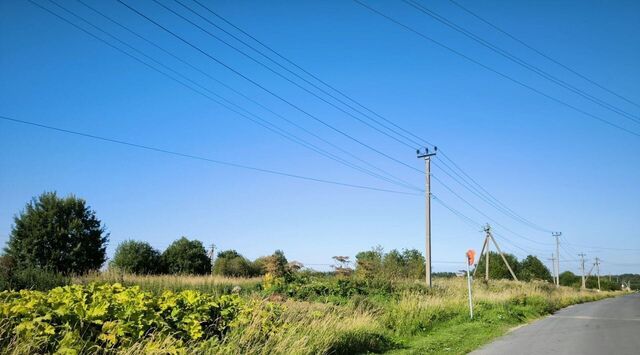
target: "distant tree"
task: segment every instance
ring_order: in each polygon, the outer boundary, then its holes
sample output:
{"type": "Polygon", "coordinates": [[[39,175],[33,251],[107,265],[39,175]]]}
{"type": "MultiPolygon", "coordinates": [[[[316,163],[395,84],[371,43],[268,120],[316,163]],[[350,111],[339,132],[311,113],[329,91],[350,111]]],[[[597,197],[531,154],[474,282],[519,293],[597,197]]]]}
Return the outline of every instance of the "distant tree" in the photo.
{"type": "Polygon", "coordinates": [[[426,269],[426,259],[418,250],[414,249],[404,249],[402,253],[406,270],[404,276],[411,279],[421,279],[425,277],[426,269]]]}
{"type": "Polygon", "coordinates": [[[55,192],[46,192],[28,203],[25,208],[14,219],[14,223],[5,252],[8,256],[12,257],[18,268],[39,268],[66,274],[73,273],[83,273],[100,268],[106,259],[106,246],[109,235],[84,200],[71,195],[60,199],[55,192]]]}
{"type": "Polygon", "coordinates": [[[138,274],[158,274],[164,271],[162,258],[160,252],[155,249],[146,242],[129,240],[119,244],[115,252],[113,259],[110,264],[110,266],[129,273],[138,274]]]}
{"type": "Polygon", "coordinates": [[[288,262],[282,250],[276,250],[273,255],[269,256],[270,257],[265,258],[265,269],[267,273],[275,277],[284,277],[289,275],[289,271],[287,267],[288,262]]]}
{"type": "Polygon", "coordinates": [[[402,254],[398,250],[394,249],[384,255],[383,260],[383,271],[385,275],[389,278],[405,278],[406,263],[404,258],[402,254]]]}
{"type": "Polygon", "coordinates": [[[213,267],[213,274],[232,277],[250,277],[260,275],[262,266],[259,266],[266,261],[262,260],[254,264],[234,250],[219,251],[213,267]]]}
{"type": "Polygon", "coordinates": [[[378,246],[368,251],[359,252],[356,256],[356,265],[355,272],[358,277],[369,279],[381,276],[382,268],[382,259],[384,252],[381,246],[378,246]]]}
{"type": "Polygon", "coordinates": [[[350,266],[351,262],[349,256],[333,256],[332,259],[333,259],[338,263],[331,266],[335,269],[334,270],[336,275],[341,276],[348,276],[352,274],[353,270],[350,266]]]}
{"type": "Polygon", "coordinates": [[[579,286],[581,283],[581,278],[570,271],[566,271],[561,273],[560,272],[559,278],[560,284],[564,286],[579,286]]]}
{"type": "Polygon", "coordinates": [[[287,266],[288,270],[292,273],[295,273],[303,269],[304,268],[304,264],[298,261],[292,261],[287,264],[287,266]]]}
{"type": "MultiPolygon", "coordinates": [[[[489,263],[490,268],[489,275],[489,279],[513,279],[509,271],[499,253],[495,252],[490,252],[489,263]]],[[[516,276],[519,274],[520,265],[516,257],[511,254],[505,254],[505,258],[509,263],[516,276]]],[[[476,279],[484,278],[485,270],[485,265],[486,259],[483,254],[480,258],[476,267],[477,268],[476,279]]]]}
{"type": "Polygon", "coordinates": [[[424,277],[425,273],[425,258],[417,249],[404,249],[400,252],[394,249],[385,254],[381,246],[372,249],[372,250],[360,252],[356,256],[356,276],[364,278],[401,278],[420,279],[424,277]]]}
{"type": "MultiPolygon", "coordinates": [[[[446,278],[451,278],[456,277],[459,275],[454,272],[434,272],[432,275],[435,277],[446,278]]],[[[466,277],[466,274],[465,275],[466,277]]]]}
{"type": "Polygon", "coordinates": [[[552,276],[550,272],[546,266],[536,257],[529,254],[520,264],[519,272],[517,276],[520,280],[524,281],[539,280],[551,281],[552,276]]]}
{"type": "Polygon", "coordinates": [[[211,273],[211,261],[202,243],[197,240],[190,240],[185,237],[182,237],[174,242],[162,253],[162,259],[167,271],[172,274],[188,274],[201,275],[211,273]]]}

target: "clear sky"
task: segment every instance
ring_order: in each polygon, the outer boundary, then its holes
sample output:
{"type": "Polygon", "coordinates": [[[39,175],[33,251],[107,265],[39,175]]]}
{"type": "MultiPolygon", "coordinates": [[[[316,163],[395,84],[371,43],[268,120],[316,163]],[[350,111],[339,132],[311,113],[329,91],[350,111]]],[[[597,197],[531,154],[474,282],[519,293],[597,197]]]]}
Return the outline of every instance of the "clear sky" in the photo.
{"type": "MultiPolygon", "coordinates": [[[[206,5],[288,59],[408,131],[431,142],[506,206],[544,229],[563,231],[562,270],[578,271],[577,252],[586,252],[589,266],[597,255],[603,260],[602,273],[640,272],[640,137],[615,128],[539,94],[428,41],[351,1],[205,1],[206,5]],[[606,250],[593,247],[627,248],[623,250],[606,250]]],[[[289,259],[324,269],[334,255],[351,255],[378,245],[387,248],[424,248],[424,197],[344,187],[245,170],[85,138],[0,119],[0,243],[7,241],[14,215],[33,197],[47,190],[84,197],[112,234],[108,250],[110,256],[119,242],[130,238],[147,241],[161,250],[183,235],[254,258],[282,248],[289,259]]],[[[315,178],[395,190],[410,191],[341,164],[271,132],[80,31],[28,1],[0,1],[0,115],[172,151],[315,178]]],[[[366,4],[461,53],[547,95],[638,134],[640,127],[640,3],[636,1],[459,1],[460,4],[543,53],[632,102],[609,93],[535,53],[446,0],[420,2],[448,20],[601,102],[602,106],[557,85],[491,51],[403,2],[371,1],[366,4]]],[[[225,64],[318,119],[406,165],[399,164],[345,137],[263,90],[148,21],[116,1],[83,1],[199,69],[195,70],[97,14],[77,1],[56,0],[59,4],[210,91],[345,160],[362,165],[344,151],[418,187],[424,187],[423,161],[416,159],[415,144],[403,145],[352,118],[344,110],[367,122],[366,118],[328,97],[341,111],[309,94],[149,0],[124,1],[225,64]],[[260,104],[262,108],[222,86],[220,82],[260,104]],[[275,116],[272,111],[305,129],[307,133],[275,116]]],[[[504,249],[521,257],[530,253],[549,259],[554,248],[551,235],[507,217],[456,182],[443,169],[448,161],[438,154],[434,159],[432,191],[441,201],[479,223],[491,222],[504,249]]],[[[459,270],[467,248],[480,249],[484,233],[433,201],[433,271],[459,270]]],[[[304,87],[316,90],[171,0],[157,0],[304,87]]],[[[68,13],[48,0],[34,1],[134,55],[140,55],[68,13]]],[[[190,0],[179,0],[204,17],[256,47],[252,41],[190,0]]],[[[261,50],[294,72],[299,70],[265,50],[261,50]]]]}

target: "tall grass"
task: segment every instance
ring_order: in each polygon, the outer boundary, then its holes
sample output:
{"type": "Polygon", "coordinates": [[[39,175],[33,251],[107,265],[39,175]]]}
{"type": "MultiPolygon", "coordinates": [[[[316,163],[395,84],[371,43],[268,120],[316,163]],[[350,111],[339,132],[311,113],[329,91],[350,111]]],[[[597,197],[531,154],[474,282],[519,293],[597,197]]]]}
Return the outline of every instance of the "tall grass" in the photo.
{"type": "Polygon", "coordinates": [[[78,276],[73,279],[73,283],[78,284],[87,284],[92,282],[99,283],[120,283],[127,286],[138,285],[144,290],[156,293],[160,293],[165,290],[178,291],[189,289],[195,290],[216,295],[234,293],[248,294],[260,290],[261,286],[262,278],[258,277],[254,278],[235,278],[213,275],[198,276],[190,275],[136,275],[112,271],[105,271],[82,276],[78,276]]]}

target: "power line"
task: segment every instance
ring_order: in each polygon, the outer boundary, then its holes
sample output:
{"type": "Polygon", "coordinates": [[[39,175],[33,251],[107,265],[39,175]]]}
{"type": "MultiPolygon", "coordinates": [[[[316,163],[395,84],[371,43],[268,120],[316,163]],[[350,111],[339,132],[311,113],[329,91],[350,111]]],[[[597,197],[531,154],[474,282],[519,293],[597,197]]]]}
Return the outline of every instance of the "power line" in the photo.
{"type": "Polygon", "coordinates": [[[388,178],[352,163],[309,142],[291,133],[252,113],[183,75],[165,65],[118,38],[96,26],[90,22],[52,0],[47,0],[50,2],[101,32],[112,38],[162,67],[203,90],[215,96],[226,103],[221,102],[166,73],[111,44],[103,39],[96,36],[64,18],[41,6],[33,2],[36,5],[75,27],[117,50],[165,76],[181,84],[191,90],[237,114],[243,118],[255,123],[268,130],[330,159],[369,175],[402,187],[418,191],[422,191],[421,189],[414,186],[370,164],[369,165],[392,177],[388,178]]]}
{"type": "Polygon", "coordinates": [[[436,166],[440,167],[440,163],[450,171],[442,168],[442,172],[449,176],[453,180],[479,198],[490,206],[494,208],[506,216],[513,219],[518,222],[523,224],[528,227],[535,229],[539,231],[543,230],[542,228],[535,225],[518,215],[487,192],[481,186],[480,189],[473,184],[469,183],[466,179],[444,161],[440,161],[439,163],[433,162],[436,166]]]}
{"type": "MultiPolygon", "coordinates": [[[[207,34],[263,67],[301,89],[342,112],[382,134],[411,149],[415,149],[416,145],[411,145],[406,142],[409,138],[379,122],[379,121],[356,108],[322,88],[295,72],[284,66],[250,44],[231,33],[197,12],[179,0],[172,0],[174,1],[212,26],[225,33],[286,71],[328,96],[384,128],[405,139],[404,141],[366,122],[323,98],[285,76],[226,41],[206,30],[207,34]]],[[[163,8],[195,26],[197,25],[185,17],[163,4],[157,0],[152,0],[163,8]]],[[[208,8],[199,3],[203,7],[208,10],[208,8]]],[[[417,144],[413,140],[412,143],[417,144]]]]}
{"type": "MultiPolygon", "coordinates": [[[[323,120],[303,109],[299,106],[286,99],[235,69],[199,47],[195,45],[169,29],[121,0],[117,1],[148,21],[189,46],[193,48],[204,55],[233,73],[272,96],[285,103],[300,112],[330,129],[368,149],[388,159],[417,172],[423,174],[420,170],[398,159],[393,157],[370,145],[360,140],[337,128],[323,120]]],[[[208,32],[196,24],[195,26],[205,32],[208,32]]]]}
{"type": "MultiPolygon", "coordinates": [[[[297,128],[319,140],[344,154],[366,165],[371,168],[376,170],[396,181],[401,183],[402,186],[416,189],[416,187],[411,185],[409,182],[397,177],[359,157],[345,149],[321,137],[321,136],[276,112],[264,105],[223,82],[196,66],[181,58],[154,42],[150,40],[110,17],[81,0],[76,0],[94,12],[120,27],[166,54],[202,74],[213,81],[263,109],[289,124],[297,128]]],[[[216,96],[246,112],[246,110],[236,105],[216,94],[216,96]]]]}
{"type": "Polygon", "coordinates": [[[506,230],[506,227],[505,228],[506,230]]]}
{"type": "MultiPolygon", "coordinates": [[[[437,202],[459,218],[464,221],[473,228],[481,228],[482,224],[474,220],[461,212],[450,206],[442,200],[436,196],[432,194],[433,200],[437,202]]],[[[522,247],[515,243],[505,236],[501,234],[494,231],[495,236],[496,235],[509,244],[524,252],[527,254],[537,254],[531,252],[531,251],[522,247]]],[[[545,251],[541,251],[544,253],[545,251]]]]}
{"type": "Polygon", "coordinates": [[[473,209],[477,212],[497,225],[501,227],[507,231],[520,238],[537,244],[546,245],[553,243],[539,242],[541,241],[531,239],[520,234],[515,232],[488,215],[461,196],[457,193],[440,179],[436,176],[432,174],[432,177],[437,181],[451,193],[455,196],[473,209]]]}
{"type": "Polygon", "coordinates": [[[267,50],[307,75],[361,108],[365,110],[392,126],[404,134],[398,133],[388,128],[386,128],[419,146],[425,144],[433,147],[434,145],[431,143],[398,125],[391,120],[385,117],[368,107],[362,104],[351,96],[340,90],[334,86],[328,83],[309,71],[283,55],[257,38],[233,23],[226,18],[197,0],[192,0],[210,13],[255,42],[267,50]]]}
{"type": "Polygon", "coordinates": [[[352,188],[370,190],[398,194],[416,196],[422,196],[422,194],[416,193],[406,192],[342,182],[300,175],[284,172],[268,169],[260,168],[242,164],[213,159],[195,155],[165,149],[111,138],[63,128],[22,120],[0,115],[1,120],[38,127],[59,132],[117,144],[135,148],[197,160],[247,170],[288,177],[303,180],[352,188]]]}
{"type": "MultiPolygon", "coordinates": [[[[500,206],[515,218],[519,220],[523,223],[534,229],[536,229],[542,232],[549,233],[553,232],[550,229],[542,227],[528,220],[520,215],[503,203],[490,193],[480,184],[467,173],[457,164],[451,159],[440,149],[439,154],[445,159],[451,163],[457,170],[461,172],[463,176],[467,178],[470,183],[471,184],[477,186],[489,199],[493,201],[500,206]]],[[[461,175],[455,174],[459,177],[461,175]]],[[[449,167],[449,169],[454,170],[449,167]]],[[[467,182],[467,180],[463,179],[467,182]]]]}
{"type": "Polygon", "coordinates": [[[609,121],[601,117],[586,111],[531,86],[478,61],[453,48],[446,45],[405,24],[358,0],[353,0],[353,1],[372,12],[405,29],[417,35],[422,38],[427,40],[475,64],[508,80],[562,105],[582,114],[597,120],[606,124],[640,138],[640,133],[635,132],[620,125],[609,121]]]}
{"type": "Polygon", "coordinates": [[[640,123],[640,118],[591,95],[576,87],[521,59],[509,52],[499,47],[479,36],[463,28],[439,14],[414,0],[402,0],[415,9],[439,22],[471,39],[494,52],[548,80],[596,104],[620,115],[636,123],[640,123]]]}
{"type": "MultiPolygon", "coordinates": [[[[398,132],[382,124],[378,121],[365,114],[348,104],[325,91],[302,77],[296,73],[279,64],[279,63],[246,42],[212,22],[178,0],[173,0],[191,12],[222,31],[258,53],[272,62],[303,80],[319,90],[351,108],[352,109],[395,133],[395,134],[399,134],[398,132]]],[[[261,42],[249,34],[196,0],[193,1],[198,4],[213,15],[219,18],[237,30],[241,32],[284,60],[293,65],[317,80],[341,94],[341,95],[346,96],[342,92],[327,84],[312,74],[302,68],[298,65],[289,60],[261,42]]],[[[487,198],[472,191],[482,199],[495,208],[504,213],[508,216],[515,219],[519,222],[524,223],[529,226],[534,225],[520,216],[516,214],[510,209],[502,204],[503,207],[496,205],[497,200],[490,195],[493,201],[487,201],[487,198]]],[[[197,25],[183,16],[177,13],[173,10],[155,0],[152,0],[161,6],[184,20],[201,29],[213,37],[231,47],[235,50],[239,51],[237,48],[222,40],[220,38],[201,28],[197,25]]],[[[400,135],[414,143],[420,144],[420,143],[404,135],[400,135]]],[[[362,107],[365,107],[348,97],[347,98],[362,107]]],[[[392,122],[377,114],[376,115],[388,122],[392,122]]],[[[425,140],[414,135],[413,136],[423,141],[425,140]]],[[[243,55],[248,56],[245,52],[240,51],[243,55]]],[[[455,174],[459,176],[453,169],[451,169],[455,174]]],[[[445,173],[451,176],[446,170],[445,173]]],[[[371,112],[375,113],[374,111],[367,109],[371,112]]],[[[401,128],[396,125],[394,124],[395,127],[401,128]]],[[[466,188],[467,188],[464,184],[460,183],[466,188]]],[[[250,58],[257,62],[254,58],[250,58]]],[[[269,70],[273,71],[272,69],[268,68],[269,70]]],[[[478,191],[475,187],[474,190],[478,191]]],[[[486,190],[482,189],[487,193],[486,190]]],[[[264,66],[261,62],[260,64],[264,66]]]]}
{"type": "Polygon", "coordinates": [[[453,4],[491,27],[541,56],[592,84],[609,93],[639,108],[640,104],[637,103],[607,88],[584,75],[578,72],[574,69],[562,63],[539,50],[520,39],[474,12],[473,12],[459,3],[453,0],[448,0],[453,4]]]}

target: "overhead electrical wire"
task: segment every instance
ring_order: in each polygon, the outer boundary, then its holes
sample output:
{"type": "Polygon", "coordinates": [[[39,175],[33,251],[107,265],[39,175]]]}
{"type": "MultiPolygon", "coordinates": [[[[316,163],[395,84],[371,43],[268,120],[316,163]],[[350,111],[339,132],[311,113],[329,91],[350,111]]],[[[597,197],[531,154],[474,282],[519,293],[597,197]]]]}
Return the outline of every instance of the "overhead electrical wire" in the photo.
{"type": "MultiPolygon", "coordinates": [[[[458,166],[459,171],[460,169],[465,175],[466,175],[470,178],[466,173],[463,172],[465,171],[462,171],[462,168],[461,170],[458,166]]],[[[451,162],[454,164],[455,164],[452,160],[451,162]]],[[[449,166],[448,168],[452,170],[449,166]]],[[[455,174],[459,176],[461,175],[455,174]]],[[[449,158],[448,160],[450,160],[449,158]]],[[[476,182],[476,184],[477,184],[477,183],[476,182]]],[[[478,183],[478,185],[479,185],[479,184],[478,183]]],[[[476,191],[477,191],[477,190],[476,189],[476,191]]],[[[485,191],[486,191],[486,190],[485,189],[485,191]]]]}
{"type": "MultiPolygon", "coordinates": [[[[259,45],[302,72],[325,86],[362,109],[370,113],[395,128],[397,130],[393,130],[376,121],[375,122],[418,146],[428,145],[432,147],[435,145],[420,137],[400,126],[393,121],[387,118],[361,103],[348,94],[332,85],[288,58],[230,21],[201,2],[197,0],[192,0],[208,12],[221,20],[259,45]],[[396,132],[401,131],[401,133],[396,132]]],[[[256,48],[247,44],[243,40],[243,43],[251,48],[256,48]]],[[[368,117],[373,120],[370,116],[365,116],[368,117]]],[[[261,51],[260,53],[265,56],[261,51]]]]}
{"type": "MultiPolygon", "coordinates": [[[[417,138],[419,141],[401,134],[360,111],[336,97],[319,88],[315,85],[282,65],[246,42],[199,14],[194,10],[178,0],[173,0],[188,10],[222,31],[263,56],[304,81],[319,89],[324,93],[329,95],[333,98],[346,105],[350,108],[388,129],[406,139],[410,142],[420,146],[424,144],[433,145],[422,138],[412,134],[411,135],[417,138]]],[[[267,49],[313,78],[347,98],[361,107],[381,118],[386,122],[391,123],[397,128],[409,133],[389,120],[360,104],[334,87],[326,83],[314,75],[293,62],[258,40],[243,30],[198,1],[193,1],[218,18],[255,41],[267,49]]],[[[496,199],[483,188],[480,193],[489,197],[481,196],[482,201],[483,200],[509,217],[513,218],[517,221],[533,228],[547,232],[551,232],[528,221],[514,212],[496,199]]],[[[158,0],[152,0],[154,1],[175,14],[174,11],[159,3],[158,0]]],[[[461,176],[451,168],[449,169],[457,175],[461,176]]],[[[474,190],[478,191],[476,187],[471,186],[474,190]]],[[[474,194],[479,195],[475,191],[474,194]]],[[[183,18],[183,16],[177,15],[183,18]]]]}
{"type": "Polygon", "coordinates": [[[288,105],[317,122],[350,140],[376,153],[409,169],[422,173],[420,170],[364,142],[341,130],[307,111],[261,84],[250,78],[201,48],[197,46],[153,19],[121,0],[116,0],[121,4],[148,21],[177,39],[191,47],[220,65],[241,78],[288,105]]]}
{"type": "Polygon", "coordinates": [[[362,185],[348,183],[306,176],[285,172],[257,167],[231,162],[208,158],[206,157],[169,150],[162,148],[130,142],[112,138],[53,126],[14,118],[8,116],[0,115],[0,120],[7,121],[37,127],[68,134],[116,144],[180,157],[203,161],[219,165],[227,166],[236,168],[297,179],[352,188],[406,195],[417,196],[423,196],[419,193],[406,192],[362,185]]]}
{"type": "Polygon", "coordinates": [[[559,66],[581,78],[595,86],[615,96],[624,101],[637,107],[640,107],[638,103],[629,99],[606,87],[574,69],[562,63],[558,60],[546,54],[529,44],[481,16],[454,0],[448,0],[453,4],[464,11],[508,37],[534,52],[559,66]]]}
{"type": "Polygon", "coordinates": [[[487,70],[496,74],[501,77],[530,90],[559,104],[596,120],[640,138],[640,133],[634,131],[584,110],[574,105],[548,94],[506,74],[483,63],[441,42],[436,40],[388,15],[378,10],[359,0],[353,0],[353,1],[372,12],[401,27],[436,45],[449,51],[487,70]]]}
{"type": "Polygon", "coordinates": [[[436,176],[432,174],[432,178],[437,181],[447,190],[455,196],[474,210],[497,225],[501,227],[505,230],[518,237],[533,243],[544,245],[549,245],[553,243],[543,242],[526,237],[512,230],[488,215],[484,212],[475,206],[455,191],[440,179],[436,176]]]}
{"type": "MultiPolygon", "coordinates": [[[[524,239],[531,240],[527,238],[520,235],[517,235],[520,237],[524,239]]],[[[506,229],[510,231],[512,231],[503,225],[501,224],[499,225],[504,226],[502,227],[506,229]]],[[[498,225],[499,222],[498,222],[493,219],[491,220],[495,221],[498,225]]],[[[486,217],[486,214],[482,214],[485,215],[486,217]]],[[[469,202],[467,201],[466,201],[467,203],[469,202]]],[[[515,233],[514,231],[513,233],[515,233]]],[[[125,3],[125,5],[126,5],[126,4],[125,3]]],[[[458,194],[458,196],[459,196],[459,195],[458,194]]],[[[474,208],[475,208],[475,207],[474,206],[474,208]]],[[[477,210],[477,209],[476,208],[476,210],[477,210]]],[[[479,211],[479,210],[478,209],[478,211],[479,211]]],[[[487,215],[487,217],[488,217],[488,216],[487,215]]],[[[517,234],[517,233],[516,232],[516,234],[517,234]]]]}
{"type": "MultiPolygon", "coordinates": [[[[246,95],[234,88],[219,80],[200,68],[181,58],[163,47],[134,31],[130,28],[117,21],[81,0],[76,0],[102,17],[122,28],[133,35],[156,48],[192,69],[202,74],[211,80],[222,86],[243,98],[251,102],[282,120],[319,140],[333,148],[367,166],[406,186],[411,186],[411,189],[417,189],[408,182],[391,174],[385,170],[378,167],[350,152],[350,151],[339,146],[322,137],[314,132],[276,112],[258,101],[246,95]]],[[[229,101],[223,98],[224,101],[229,101]]]]}
{"type": "MultiPolygon", "coordinates": [[[[433,200],[438,203],[445,208],[465,222],[473,228],[477,228],[480,230],[484,226],[461,212],[450,206],[441,199],[436,196],[432,194],[433,200]]],[[[533,255],[538,253],[534,252],[533,253],[531,248],[524,248],[510,240],[510,239],[494,230],[492,234],[496,237],[503,241],[504,241],[527,254],[533,255]]],[[[512,251],[507,249],[503,247],[504,249],[513,253],[513,254],[517,254],[512,251]]]]}
{"type": "MultiPolygon", "coordinates": [[[[301,89],[358,121],[363,124],[407,147],[413,149],[417,146],[409,144],[405,141],[407,138],[356,108],[322,88],[281,64],[250,44],[231,33],[197,12],[179,0],[172,0],[174,1],[209,24],[225,33],[284,70],[328,96],[377,124],[390,131],[396,135],[400,135],[404,140],[402,140],[374,126],[321,97],[315,93],[299,84],[243,51],[216,35],[208,31],[205,32],[212,37],[263,67],[301,89]]],[[[151,0],[163,8],[195,26],[198,26],[193,22],[157,0],[151,0]]]]}
{"type": "Polygon", "coordinates": [[[610,104],[580,89],[526,61],[499,47],[483,38],[460,26],[415,0],[401,0],[418,11],[430,17],[461,34],[509,60],[540,76],[596,104],[636,123],[640,123],[640,117],[630,113],[620,108],[610,104]]]}
{"type": "Polygon", "coordinates": [[[290,133],[252,113],[203,86],[179,73],[160,62],[142,52],[136,48],[94,25],[90,22],[56,2],[52,0],[47,0],[77,18],[122,44],[178,76],[205,91],[219,98],[215,99],[149,64],[116,47],[102,39],[81,28],[38,4],[37,5],[77,28],[126,55],[134,59],[148,67],[162,74],[210,100],[241,116],[243,118],[251,121],[287,139],[292,141],[335,161],[371,176],[378,178],[399,186],[417,191],[422,191],[422,190],[387,173],[391,178],[386,177],[347,161],[325,150],[290,133]],[[227,103],[222,103],[218,99],[222,100],[227,103]]]}

